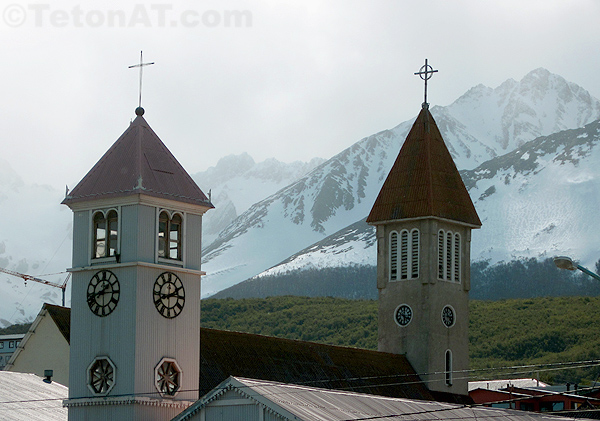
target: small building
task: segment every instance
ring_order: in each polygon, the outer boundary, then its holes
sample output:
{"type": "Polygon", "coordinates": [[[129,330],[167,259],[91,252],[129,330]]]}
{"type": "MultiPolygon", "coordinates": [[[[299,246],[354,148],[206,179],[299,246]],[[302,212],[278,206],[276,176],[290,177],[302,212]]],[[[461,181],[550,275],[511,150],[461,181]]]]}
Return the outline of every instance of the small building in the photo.
{"type": "Polygon", "coordinates": [[[53,370],[53,380],[68,387],[69,374],[70,332],[70,308],[45,303],[26,335],[21,335],[22,340],[15,350],[7,364],[5,370],[14,372],[31,373],[44,377],[46,370],[53,370]]]}
{"type": "Polygon", "coordinates": [[[493,390],[480,388],[469,391],[469,394],[475,403],[491,407],[504,408],[511,408],[522,411],[543,412],[580,411],[584,409],[594,409],[600,407],[600,400],[595,398],[589,397],[567,392],[557,392],[544,388],[522,387],[509,386],[501,389],[493,390]]]}
{"type": "Polygon", "coordinates": [[[558,420],[573,419],[561,417],[503,409],[469,406],[457,404],[386,397],[340,390],[331,390],[312,387],[244,378],[230,377],[180,414],[170,421],[215,421],[220,420],[269,421],[296,420],[301,421],[318,420],[323,421],[382,420],[433,419],[475,419],[481,421],[494,421],[502,419],[515,421],[558,420]]]}
{"type": "Polygon", "coordinates": [[[0,370],[4,370],[7,364],[18,347],[25,334],[9,334],[7,335],[0,335],[0,370]]]}

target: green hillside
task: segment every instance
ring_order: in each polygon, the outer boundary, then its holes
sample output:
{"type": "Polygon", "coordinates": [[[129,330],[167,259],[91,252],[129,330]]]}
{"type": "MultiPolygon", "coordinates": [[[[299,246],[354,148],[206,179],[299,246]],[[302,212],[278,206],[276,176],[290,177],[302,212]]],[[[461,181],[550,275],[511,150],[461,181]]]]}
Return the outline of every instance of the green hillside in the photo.
{"type": "MultiPolygon", "coordinates": [[[[497,301],[471,301],[470,340],[471,369],[479,370],[471,374],[472,379],[483,378],[538,377],[552,383],[595,381],[600,373],[600,365],[589,363],[583,368],[564,370],[565,365],[558,366],[549,364],[600,359],[600,314],[597,310],[600,306],[600,297],[559,297],[553,298],[520,299],[497,301]],[[497,368],[536,364],[536,367],[497,370],[497,368]]],[[[208,299],[202,301],[202,325],[206,327],[244,332],[338,345],[372,349],[377,348],[377,302],[373,300],[354,300],[326,297],[303,297],[285,296],[278,297],[243,299],[208,299]]]]}

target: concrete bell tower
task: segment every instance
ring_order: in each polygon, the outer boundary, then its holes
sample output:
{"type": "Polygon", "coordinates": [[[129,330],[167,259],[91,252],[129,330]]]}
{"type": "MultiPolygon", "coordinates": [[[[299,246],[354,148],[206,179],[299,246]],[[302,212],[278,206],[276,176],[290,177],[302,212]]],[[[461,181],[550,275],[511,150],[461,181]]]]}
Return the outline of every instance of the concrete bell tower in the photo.
{"type": "Polygon", "coordinates": [[[481,223],[458,171],[425,101],[422,109],[410,131],[367,219],[368,224],[376,226],[377,244],[377,284],[379,295],[378,351],[405,355],[430,390],[467,395],[467,375],[461,371],[469,368],[468,347],[468,309],[470,282],[470,251],[471,229],[480,227],[481,223]]]}
{"type": "Polygon", "coordinates": [[[71,420],[169,420],[198,398],[198,388],[200,353],[200,303],[202,215],[213,206],[208,199],[150,127],[143,116],[144,111],[140,106],[136,111],[137,116],[127,129],[63,201],[74,213],[73,227],[72,296],[69,398],[66,402],[71,420]]]}

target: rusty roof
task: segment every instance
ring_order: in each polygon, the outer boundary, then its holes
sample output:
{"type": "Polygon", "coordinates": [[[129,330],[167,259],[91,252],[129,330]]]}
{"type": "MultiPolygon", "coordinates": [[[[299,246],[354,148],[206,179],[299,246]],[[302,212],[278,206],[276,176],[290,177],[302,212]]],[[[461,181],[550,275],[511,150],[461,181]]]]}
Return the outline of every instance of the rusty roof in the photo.
{"type": "Polygon", "coordinates": [[[385,396],[427,400],[434,400],[434,397],[422,382],[404,355],[393,354],[354,348],[336,346],[243,333],[201,328],[201,366],[199,395],[203,396],[230,376],[250,377],[258,379],[289,383],[301,384],[329,389],[336,389],[385,396]]]}
{"type": "Polygon", "coordinates": [[[460,222],[479,228],[481,223],[470,197],[432,115],[427,108],[423,108],[415,121],[383,186],[366,221],[374,225],[387,221],[412,218],[429,217],[437,217],[460,222]]]}
{"type": "Polygon", "coordinates": [[[114,198],[140,194],[206,206],[213,207],[209,200],[173,155],[150,127],[142,116],[138,115],[128,128],[93,167],[72,191],[68,193],[62,203],[69,205],[73,203],[106,198],[114,198]]]}

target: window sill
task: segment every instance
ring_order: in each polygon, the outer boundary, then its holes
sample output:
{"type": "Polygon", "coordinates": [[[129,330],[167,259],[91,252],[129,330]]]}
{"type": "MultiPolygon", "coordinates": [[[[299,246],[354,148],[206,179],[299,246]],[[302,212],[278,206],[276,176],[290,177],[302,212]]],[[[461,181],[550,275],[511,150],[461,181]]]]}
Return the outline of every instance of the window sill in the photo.
{"type": "Polygon", "coordinates": [[[110,256],[112,257],[94,258],[92,258],[91,261],[91,265],[93,265],[109,263],[117,262],[117,260],[115,256],[110,256]]]}
{"type": "Polygon", "coordinates": [[[183,261],[179,260],[166,258],[158,257],[158,263],[163,264],[175,266],[183,267],[184,265],[183,261]]]}

